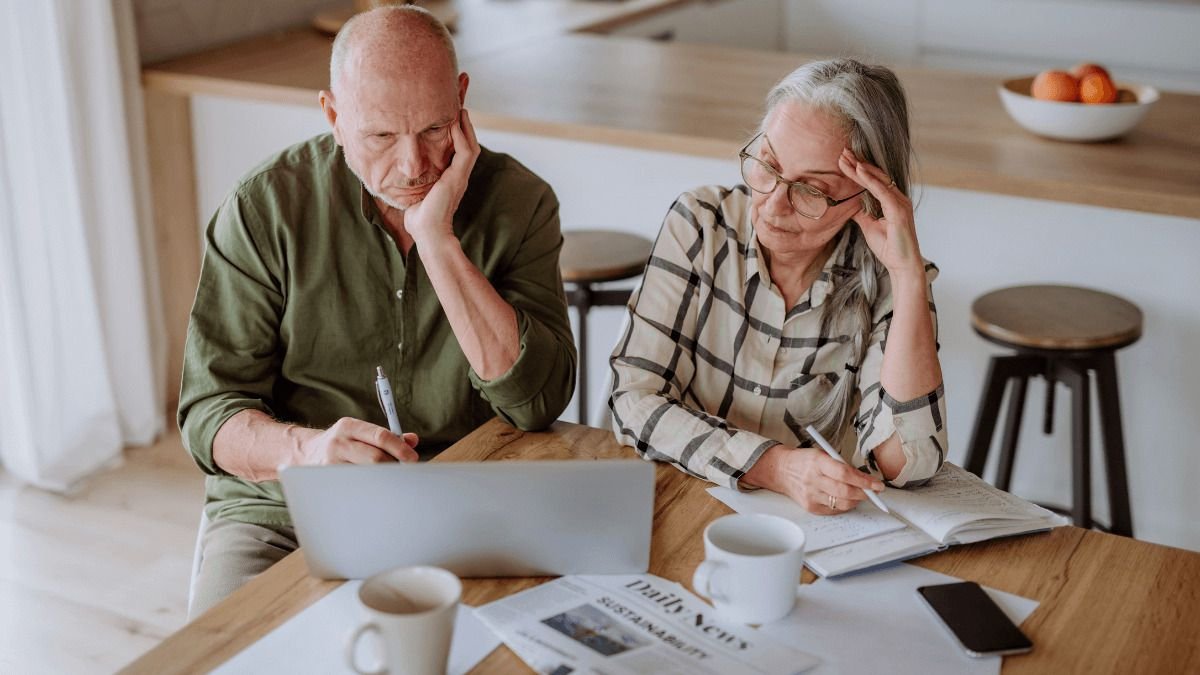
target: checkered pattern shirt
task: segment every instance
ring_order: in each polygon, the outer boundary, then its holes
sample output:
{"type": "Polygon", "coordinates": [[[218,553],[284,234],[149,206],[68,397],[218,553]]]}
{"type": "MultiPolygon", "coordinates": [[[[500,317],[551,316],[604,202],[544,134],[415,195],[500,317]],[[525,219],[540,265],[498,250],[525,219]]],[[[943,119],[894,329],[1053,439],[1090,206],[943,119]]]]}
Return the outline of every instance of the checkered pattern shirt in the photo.
{"type": "MultiPolygon", "coordinates": [[[[836,379],[857,368],[856,414],[830,440],[849,463],[882,479],[871,451],[897,433],[907,462],[891,486],[924,482],[941,467],[947,446],[943,387],[912,401],[896,401],[881,387],[880,372],[892,310],[891,285],[885,272],[881,275],[868,351],[860,362],[848,335],[838,333],[836,320],[830,335],[820,334],[824,302],[841,278],[859,272],[853,266],[853,247],[866,245],[856,227],[845,227],[818,278],[790,310],[771,280],[750,222],[750,195],[745,185],[733,188],[707,187],[682,195],[668,212],[639,288],[629,300],[627,324],[610,360],[614,372],[613,427],[619,441],[635,448],[644,458],[666,461],[695,476],[736,489],[740,478],[770,446],[813,447],[797,419],[829,393],[836,379]]],[[[937,267],[925,262],[928,282],[937,277],[937,267]]],[[[936,313],[930,288],[930,309],[936,327],[936,313]]]]}

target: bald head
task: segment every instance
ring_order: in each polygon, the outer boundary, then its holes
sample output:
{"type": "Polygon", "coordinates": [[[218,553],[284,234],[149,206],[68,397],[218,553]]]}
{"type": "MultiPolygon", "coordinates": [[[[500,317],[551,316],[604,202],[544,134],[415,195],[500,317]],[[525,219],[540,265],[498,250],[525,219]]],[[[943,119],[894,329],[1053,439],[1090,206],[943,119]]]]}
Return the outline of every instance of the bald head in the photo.
{"type": "Polygon", "coordinates": [[[381,7],[355,15],[339,31],[333,43],[330,67],[330,89],[335,95],[346,86],[361,80],[376,81],[381,77],[402,77],[414,75],[455,78],[458,73],[456,54],[451,36],[446,27],[425,9],[410,5],[381,7]]]}
{"type": "Polygon", "coordinates": [[[401,210],[421,200],[449,164],[454,153],[453,129],[458,127],[470,79],[466,73],[458,73],[453,44],[444,26],[425,10],[408,6],[387,6],[357,15],[344,26],[335,39],[331,61],[331,89],[319,92],[319,101],[337,143],[342,147],[346,163],[380,204],[401,210]]]}

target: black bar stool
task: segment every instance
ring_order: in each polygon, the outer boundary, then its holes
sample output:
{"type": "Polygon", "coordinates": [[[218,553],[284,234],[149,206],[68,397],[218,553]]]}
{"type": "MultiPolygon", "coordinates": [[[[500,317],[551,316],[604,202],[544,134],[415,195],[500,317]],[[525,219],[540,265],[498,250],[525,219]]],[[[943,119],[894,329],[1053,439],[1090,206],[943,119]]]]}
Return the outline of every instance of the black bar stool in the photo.
{"type": "Polygon", "coordinates": [[[1089,289],[1066,286],[1042,285],[1004,288],[979,297],[972,306],[972,327],[985,340],[1013,349],[1016,355],[992,356],[970,440],[965,469],[982,476],[1007,382],[1013,381],[1001,445],[1000,458],[995,485],[1007,491],[1012,474],[1028,379],[1039,375],[1047,380],[1043,432],[1052,433],[1055,383],[1062,382],[1072,391],[1073,507],[1070,513],[1078,527],[1098,527],[1091,515],[1090,464],[1091,454],[1090,373],[1094,371],[1101,418],[1112,533],[1133,536],[1129,501],[1115,357],[1116,351],[1137,341],[1142,334],[1143,314],[1136,305],[1113,295],[1089,289]]]}
{"type": "Polygon", "coordinates": [[[560,259],[560,267],[565,284],[568,304],[576,309],[578,321],[577,341],[579,364],[577,391],[579,424],[587,424],[588,402],[587,351],[588,313],[593,306],[615,306],[626,305],[633,289],[594,289],[592,285],[635,277],[641,274],[653,248],[653,242],[639,235],[609,230],[571,230],[563,232],[564,241],[560,259]]]}

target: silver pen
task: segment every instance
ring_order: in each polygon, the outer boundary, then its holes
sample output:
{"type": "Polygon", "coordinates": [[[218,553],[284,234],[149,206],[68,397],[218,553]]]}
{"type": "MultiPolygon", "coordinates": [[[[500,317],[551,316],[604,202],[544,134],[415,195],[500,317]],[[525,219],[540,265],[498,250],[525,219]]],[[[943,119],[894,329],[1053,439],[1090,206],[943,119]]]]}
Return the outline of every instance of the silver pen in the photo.
{"type": "Polygon", "coordinates": [[[390,383],[381,366],[377,366],[377,376],[375,380],[375,386],[378,400],[386,416],[389,428],[392,433],[399,436],[403,433],[396,409],[390,383]]]}
{"type": "MultiPolygon", "coordinates": [[[[805,430],[820,446],[826,453],[834,459],[844,464],[848,464],[845,460],[812,425],[808,425],[805,430]]],[[[879,508],[886,513],[890,513],[890,509],[884,504],[880,497],[870,490],[863,490],[867,497],[879,508]]]]}

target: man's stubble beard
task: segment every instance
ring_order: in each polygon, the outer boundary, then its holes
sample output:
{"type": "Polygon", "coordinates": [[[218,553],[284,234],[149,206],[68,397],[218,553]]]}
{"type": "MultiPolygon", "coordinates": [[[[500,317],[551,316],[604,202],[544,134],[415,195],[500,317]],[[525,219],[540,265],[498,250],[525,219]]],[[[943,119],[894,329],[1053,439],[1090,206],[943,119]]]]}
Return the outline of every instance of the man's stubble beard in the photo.
{"type": "MultiPolygon", "coordinates": [[[[363,178],[361,173],[354,165],[349,156],[345,153],[343,147],[343,156],[348,167],[369,195],[381,202],[390,208],[403,212],[421,202],[421,200],[406,205],[402,205],[387,196],[373,190],[363,178]]],[[[422,187],[436,182],[437,178],[416,185],[408,186],[409,188],[422,187]]]]}

